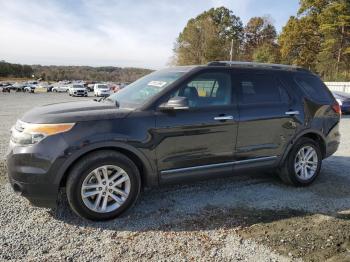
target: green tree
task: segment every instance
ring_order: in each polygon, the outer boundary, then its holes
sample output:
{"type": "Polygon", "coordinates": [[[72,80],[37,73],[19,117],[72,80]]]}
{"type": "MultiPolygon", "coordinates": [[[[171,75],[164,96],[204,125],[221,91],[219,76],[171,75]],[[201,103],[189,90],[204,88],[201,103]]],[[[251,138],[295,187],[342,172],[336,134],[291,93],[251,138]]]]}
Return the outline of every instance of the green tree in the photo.
{"type": "Polygon", "coordinates": [[[243,27],[240,18],[236,16],[228,9],[224,7],[220,7],[218,8],[213,8],[204,12],[195,18],[189,20],[186,26],[180,34],[175,43],[174,54],[174,62],[179,65],[200,64],[215,60],[227,60],[229,57],[231,40],[233,40],[235,53],[234,51],[233,57],[237,59],[239,55],[239,51],[243,35],[243,27]]]}
{"type": "MultiPolygon", "coordinates": [[[[276,40],[277,35],[275,27],[269,19],[265,17],[252,17],[248,22],[244,29],[244,43],[243,47],[244,57],[245,60],[252,60],[255,50],[261,47],[266,44],[273,48],[273,44],[276,40]]],[[[266,50],[266,45],[265,48],[266,50]]]]}
{"type": "Polygon", "coordinates": [[[306,67],[320,74],[325,80],[341,80],[350,79],[350,0],[301,0],[297,17],[291,17],[279,37],[279,44],[281,47],[281,58],[284,63],[294,64],[306,67]]]}
{"type": "Polygon", "coordinates": [[[344,79],[350,74],[349,70],[350,64],[350,2],[345,0],[339,0],[337,1],[331,1],[322,11],[318,16],[320,27],[320,31],[323,37],[323,40],[321,44],[321,51],[318,55],[319,62],[317,66],[318,71],[326,78],[331,79],[332,77],[344,79]],[[334,65],[330,67],[330,63],[334,65]]]}
{"type": "Polygon", "coordinates": [[[253,53],[253,61],[257,62],[266,63],[279,63],[280,61],[280,54],[279,47],[277,44],[271,43],[264,43],[264,44],[255,49],[253,53]]]}
{"type": "Polygon", "coordinates": [[[282,33],[280,34],[278,42],[280,46],[281,60],[283,63],[297,65],[302,66],[309,69],[314,70],[316,69],[317,60],[317,56],[320,50],[320,46],[321,36],[319,32],[319,25],[317,21],[313,16],[305,16],[298,18],[291,16],[287,23],[283,28],[282,33]]]}

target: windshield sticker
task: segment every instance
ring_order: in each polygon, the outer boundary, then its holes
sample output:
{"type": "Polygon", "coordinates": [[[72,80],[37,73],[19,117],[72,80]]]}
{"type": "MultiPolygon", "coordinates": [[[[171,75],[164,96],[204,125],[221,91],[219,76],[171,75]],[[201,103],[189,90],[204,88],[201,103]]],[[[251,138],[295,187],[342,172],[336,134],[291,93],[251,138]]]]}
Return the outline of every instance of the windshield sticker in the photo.
{"type": "Polygon", "coordinates": [[[162,87],[166,85],[168,83],[164,81],[150,81],[147,85],[149,86],[162,87]]]}

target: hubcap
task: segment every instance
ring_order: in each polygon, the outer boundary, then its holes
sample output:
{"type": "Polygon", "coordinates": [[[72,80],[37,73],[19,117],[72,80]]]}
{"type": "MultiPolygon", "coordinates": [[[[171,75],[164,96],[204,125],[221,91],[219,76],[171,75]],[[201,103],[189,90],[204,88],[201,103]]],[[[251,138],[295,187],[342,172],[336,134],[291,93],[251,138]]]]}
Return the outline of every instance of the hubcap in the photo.
{"type": "Polygon", "coordinates": [[[296,155],[294,167],[295,167],[295,172],[297,176],[300,180],[308,180],[314,176],[317,170],[318,166],[318,158],[316,150],[313,147],[309,146],[305,146],[300,149],[296,155]]]}
{"type": "Polygon", "coordinates": [[[84,203],[86,207],[95,212],[106,213],[114,211],[120,207],[124,203],[128,197],[130,192],[130,179],[127,173],[121,168],[117,166],[111,165],[105,165],[95,169],[88,174],[84,180],[81,189],[81,196],[84,203]]]}

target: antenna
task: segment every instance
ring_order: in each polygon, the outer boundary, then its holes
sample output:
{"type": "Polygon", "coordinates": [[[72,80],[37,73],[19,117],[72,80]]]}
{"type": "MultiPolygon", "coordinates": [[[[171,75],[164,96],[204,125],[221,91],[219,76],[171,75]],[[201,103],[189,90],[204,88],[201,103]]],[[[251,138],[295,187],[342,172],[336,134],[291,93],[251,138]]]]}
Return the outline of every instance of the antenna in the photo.
{"type": "Polygon", "coordinates": [[[233,39],[231,39],[231,43],[230,56],[230,62],[232,62],[233,54],[233,39]]]}

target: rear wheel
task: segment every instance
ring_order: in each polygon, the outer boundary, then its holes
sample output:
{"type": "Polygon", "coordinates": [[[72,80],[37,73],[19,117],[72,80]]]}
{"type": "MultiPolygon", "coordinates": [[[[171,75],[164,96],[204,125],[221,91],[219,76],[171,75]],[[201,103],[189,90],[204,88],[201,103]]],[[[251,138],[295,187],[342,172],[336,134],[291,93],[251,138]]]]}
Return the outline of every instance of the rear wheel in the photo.
{"type": "Polygon", "coordinates": [[[280,170],[279,175],[284,182],[296,186],[306,186],[311,184],[316,178],[319,174],[321,168],[322,160],[322,156],[321,152],[320,147],[314,140],[307,138],[300,138],[289,153],[283,165],[280,170]]]}
{"type": "Polygon", "coordinates": [[[99,221],[112,219],[117,217],[123,213],[135,203],[139,194],[141,185],[140,175],[137,167],[129,158],[117,152],[105,150],[93,153],[85,157],[74,166],[67,181],[67,195],[69,203],[74,212],[80,216],[92,220],[99,221]]]}

